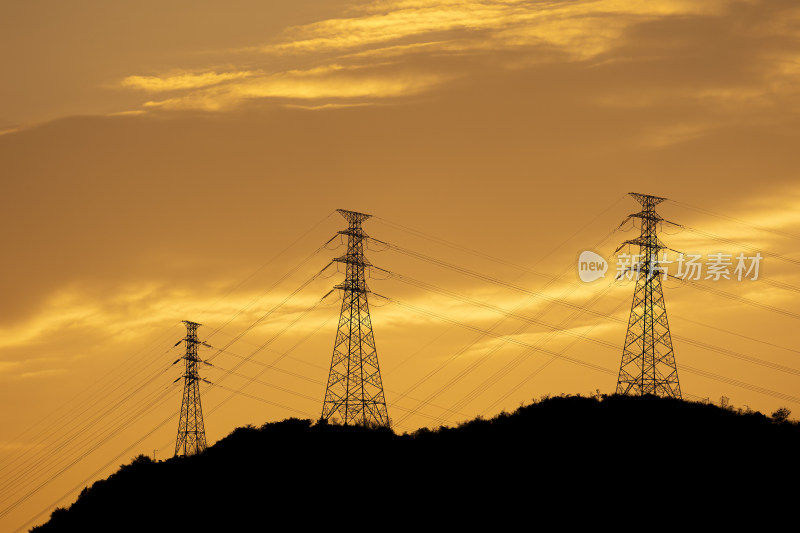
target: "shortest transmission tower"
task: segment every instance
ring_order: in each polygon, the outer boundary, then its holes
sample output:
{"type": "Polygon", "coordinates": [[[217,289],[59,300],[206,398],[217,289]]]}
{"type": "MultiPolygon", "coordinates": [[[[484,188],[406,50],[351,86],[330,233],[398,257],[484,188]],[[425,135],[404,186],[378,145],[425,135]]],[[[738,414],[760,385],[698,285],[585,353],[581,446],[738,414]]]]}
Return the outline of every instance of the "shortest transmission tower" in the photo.
{"type": "Polygon", "coordinates": [[[659,267],[658,254],[667,247],[658,239],[658,225],[663,222],[674,224],[658,216],[655,207],[667,198],[635,193],[629,194],[642,205],[642,211],[630,215],[626,220],[637,217],[641,222],[641,235],[635,239],[625,241],[616,251],[627,245],[639,245],[639,261],[631,268],[637,275],[629,321],[616,390],[617,394],[636,395],[654,395],[681,399],[681,393],[662,286],[662,275],[663,267],[659,267]]]}
{"type": "Polygon", "coordinates": [[[182,358],[185,362],[184,385],[183,395],[175,449],[175,456],[187,456],[197,454],[205,450],[207,446],[200,398],[198,366],[201,361],[198,356],[198,345],[201,344],[197,336],[197,330],[200,324],[189,321],[183,321],[187,329],[187,334],[183,341],[186,345],[186,353],[182,358]]]}

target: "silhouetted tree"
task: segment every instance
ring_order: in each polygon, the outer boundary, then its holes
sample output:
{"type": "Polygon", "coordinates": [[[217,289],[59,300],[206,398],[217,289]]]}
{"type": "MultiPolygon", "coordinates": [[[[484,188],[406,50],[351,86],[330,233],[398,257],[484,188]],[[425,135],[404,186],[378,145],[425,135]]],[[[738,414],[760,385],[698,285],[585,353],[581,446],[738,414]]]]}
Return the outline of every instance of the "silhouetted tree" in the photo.
{"type": "Polygon", "coordinates": [[[771,418],[776,423],[782,423],[787,421],[791,413],[791,412],[787,407],[782,407],[772,413],[771,418]]]}

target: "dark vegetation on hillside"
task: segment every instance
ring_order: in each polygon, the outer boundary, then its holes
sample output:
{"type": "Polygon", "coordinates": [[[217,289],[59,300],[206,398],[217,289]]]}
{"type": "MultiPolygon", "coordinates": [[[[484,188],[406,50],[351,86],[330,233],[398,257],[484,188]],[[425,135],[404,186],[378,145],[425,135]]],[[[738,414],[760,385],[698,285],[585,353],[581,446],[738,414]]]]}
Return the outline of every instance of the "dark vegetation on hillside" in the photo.
{"type": "Polygon", "coordinates": [[[548,398],[489,420],[476,419],[454,427],[397,435],[390,430],[340,426],[295,419],[236,430],[199,456],[155,462],[142,455],[84,491],[70,508],[56,510],[47,524],[33,529],[38,533],[69,531],[247,531],[307,529],[324,526],[359,530],[475,526],[490,520],[496,529],[524,528],[569,529],[579,524],[613,527],[633,520],[637,531],[649,523],[662,529],[700,520],[719,526],[721,520],[734,522],[743,514],[768,517],[797,505],[800,468],[800,425],[786,420],[787,410],[768,416],[755,412],[741,413],[711,405],[650,397],[593,397],[565,396],[548,398]]]}

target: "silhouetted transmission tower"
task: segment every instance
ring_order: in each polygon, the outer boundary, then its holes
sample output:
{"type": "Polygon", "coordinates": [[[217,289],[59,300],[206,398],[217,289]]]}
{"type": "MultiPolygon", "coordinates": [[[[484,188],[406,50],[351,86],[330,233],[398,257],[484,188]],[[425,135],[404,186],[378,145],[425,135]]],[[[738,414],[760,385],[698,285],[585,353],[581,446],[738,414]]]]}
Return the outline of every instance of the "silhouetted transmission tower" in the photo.
{"type": "Polygon", "coordinates": [[[636,282],[616,392],[620,394],[653,395],[681,398],[681,394],[662,287],[662,267],[658,266],[658,253],[667,247],[658,239],[658,224],[662,222],[673,223],[665,220],[656,213],[655,206],[667,199],[659,197],[634,193],[629,194],[642,205],[642,211],[628,216],[624,222],[632,218],[641,219],[641,235],[636,239],[625,241],[617,250],[626,245],[639,245],[639,261],[629,269],[637,274],[636,282]]]}
{"type": "Polygon", "coordinates": [[[202,452],[207,446],[200,398],[198,366],[201,361],[198,356],[198,345],[201,344],[197,336],[197,330],[200,324],[188,321],[183,321],[187,329],[187,334],[184,340],[186,347],[186,354],[181,358],[185,360],[184,387],[175,450],[175,456],[181,455],[188,456],[202,452]]]}
{"type": "Polygon", "coordinates": [[[349,223],[348,229],[338,233],[348,237],[347,254],[334,260],[346,266],[345,281],[335,287],[343,291],[341,311],[321,418],[327,420],[334,416],[339,416],[344,424],[389,426],[389,421],[368,305],[369,290],[365,280],[365,268],[371,266],[364,256],[364,241],[368,237],[360,225],[372,215],[344,210],[337,210],[349,223]]]}

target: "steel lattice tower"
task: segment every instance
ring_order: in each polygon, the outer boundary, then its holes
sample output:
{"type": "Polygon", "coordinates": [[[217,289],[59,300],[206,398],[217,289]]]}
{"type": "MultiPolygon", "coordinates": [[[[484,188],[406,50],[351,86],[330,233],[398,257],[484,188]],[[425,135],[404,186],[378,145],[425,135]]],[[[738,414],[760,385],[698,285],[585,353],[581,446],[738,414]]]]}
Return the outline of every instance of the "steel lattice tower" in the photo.
{"type": "Polygon", "coordinates": [[[667,199],[659,197],[634,193],[629,194],[642,205],[642,210],[627,217],[625,221],[635,217],[641,220],[641,235],[636,239],[625,241],[616,251],[627,245],[638,245],[640,262],[632,268],[637,274],[636,283],[616,391],[618,394],[651,395],[681,398],[681,394],[662,287],[662,268],[658,266],[658,253],[667,247],[658,239],[658,224],[662,222],[673,223],[665,220],[656,213],[655,206],[667,199]]]}
{"type": "Polygon", "coordinates": [[[338,233],[348,237],[347,254],[334,260],[347,266],[345,281],[335,287],[343,291],[341,311],[321,418],[327,420],[334,416],[339,416],[344,424],[355,424],[367,426],[388,426],[390,422],[388,415],[368,305],[369,290],[365,280],[365,269],[371,265],[364,256],[364,241],[368,236],[360,225],[372,215],[338,209],[338,211],[349,223],[348,229],[338,233]]]}
{"type": "Polygon", "coordinates": [[[197,330],[200,324],[188,321],[183,321],[187,329],[187,334],[184,340],[186,347],[186,354],[181,358],[185,360],[184,387],[175,450],[175,456],[181,455],[186,456],[197,454],[205,450],[207,446],[200,398],[198,366],[201,361],[198,356],[198,346],[200,342],[197,336],[197,330]]]}

